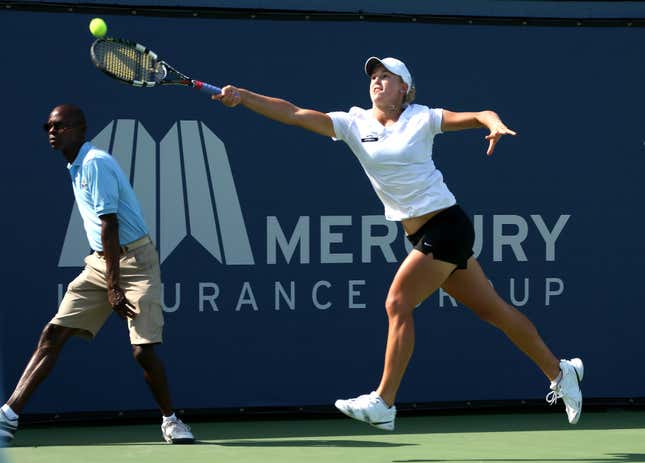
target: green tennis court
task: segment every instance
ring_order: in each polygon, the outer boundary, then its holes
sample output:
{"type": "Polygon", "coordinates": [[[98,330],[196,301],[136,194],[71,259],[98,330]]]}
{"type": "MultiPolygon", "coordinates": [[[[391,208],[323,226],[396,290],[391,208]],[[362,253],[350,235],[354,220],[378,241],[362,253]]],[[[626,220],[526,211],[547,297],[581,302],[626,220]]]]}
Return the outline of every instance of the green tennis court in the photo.
{"type": "Polygon", "coordinates": [[[12,447],[7,450],[9,463],[94,462],[98,463],[233,462],[277,462],[284,463],[307,462],[410,462],[569,462],[573,463],[608,462],[645,462],[645,411],[608,411],[585,413],[578,426],[568,426],[564,414],[548,413],[404,417],[398,419],[395,433],[385,433],[348,419],[248,421],[197,423],[192,427],[199,441],[196,445],[173,446],[160,442],[161,436],[157,425],[27,428],[20,431],[12,447]]]}

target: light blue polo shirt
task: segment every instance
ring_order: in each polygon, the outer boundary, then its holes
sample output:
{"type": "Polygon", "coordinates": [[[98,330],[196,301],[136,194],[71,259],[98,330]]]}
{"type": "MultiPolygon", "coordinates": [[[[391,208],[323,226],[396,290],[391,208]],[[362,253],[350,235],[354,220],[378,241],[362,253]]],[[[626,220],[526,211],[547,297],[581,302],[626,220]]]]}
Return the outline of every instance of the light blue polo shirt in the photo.
{"type": "Polygon", "coordinates": [[[95,147],[87,141],[82,146],[74,162],[68,165],[73,187],[74,194],[84,225],[90,247],[96,251],[102,251],[100,215],[116,213],[119,226],[119,241],[121,245],[133,242],[148,234],[148,230],[144,220],[138,200],[128,180],[115,159],[110,154],[95,147]]]}

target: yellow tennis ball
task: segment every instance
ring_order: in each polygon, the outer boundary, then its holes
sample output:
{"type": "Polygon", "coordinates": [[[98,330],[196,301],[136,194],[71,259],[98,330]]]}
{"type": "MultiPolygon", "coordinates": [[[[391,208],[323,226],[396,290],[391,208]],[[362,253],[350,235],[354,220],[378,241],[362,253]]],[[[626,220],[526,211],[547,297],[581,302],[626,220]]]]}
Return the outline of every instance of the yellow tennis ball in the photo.
{"type": "Polygon", "coordinates": [[[89,24],[89,29],[93,36],[100,38],[106,35],[107,30],[107,26],[104,20],[100,18],[93,18],[89,24]]]}

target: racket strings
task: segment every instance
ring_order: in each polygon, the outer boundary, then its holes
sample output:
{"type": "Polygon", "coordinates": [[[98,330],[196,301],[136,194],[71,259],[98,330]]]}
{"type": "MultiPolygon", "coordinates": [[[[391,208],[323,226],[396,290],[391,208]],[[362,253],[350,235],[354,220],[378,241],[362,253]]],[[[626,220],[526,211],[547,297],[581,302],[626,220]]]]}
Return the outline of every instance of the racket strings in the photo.
{"type": "Polygon", "coordinates": [[[123,80],[150,82],[158,80],[155,76],[157,72],[156,65],[156,61],[148,54],[127,45],[113,42],[102,42],[100,47],[94,49],[95,56],[104,70],[123,80]]]}

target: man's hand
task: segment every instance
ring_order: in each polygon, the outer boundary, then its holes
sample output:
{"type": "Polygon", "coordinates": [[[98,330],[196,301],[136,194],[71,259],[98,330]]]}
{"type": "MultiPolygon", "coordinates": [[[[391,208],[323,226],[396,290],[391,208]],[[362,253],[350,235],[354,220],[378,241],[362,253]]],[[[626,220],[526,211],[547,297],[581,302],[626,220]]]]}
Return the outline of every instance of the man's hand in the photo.
{"type": "Polygon", "coordinates": [[[119,245],[119,239],[118,220],[115,213],[100,215],[101,225],[101,238],[106,268],[106,282],[108,293],[108,300],[115,312],[123,319],[129,318],[134,319],[137,314],[134,310],[136,308],[126,298],[122,289],[119,285],[120,265],[120,257],[121,249],[119,245]]]}
{"type": "Polygon", "coordinates": [[[134,311],[135,306],[126,299],[123,290],[118,286],[114,286],[116,287],[108,288],[108,299],[113,309],[120,317],[124,319],[129,318],[134,319],[138,314],[134,311]]]}

